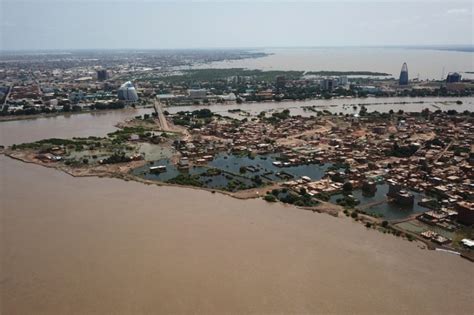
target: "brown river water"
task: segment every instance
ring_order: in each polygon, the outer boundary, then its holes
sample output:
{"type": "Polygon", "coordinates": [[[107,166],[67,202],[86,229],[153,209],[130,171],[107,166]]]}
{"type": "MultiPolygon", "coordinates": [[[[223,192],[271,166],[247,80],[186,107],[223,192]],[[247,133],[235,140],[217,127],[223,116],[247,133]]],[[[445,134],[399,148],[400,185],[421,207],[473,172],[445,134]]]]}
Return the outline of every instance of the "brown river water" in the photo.
{"type": "MultiPolygon", "coordinates": [[[[157,186],[104,178],[75,178],[56,170],[21,162],[0,156],[0,314],[178,314],[182,313],[215,314],[229,313],[244,314],[305,313],[332,314],[471,314],[474,307],[474,264],[455,255],[420,249],[421,245],[370,230],[346,218],[338,218],[257,200],[239,200],[226,196],[193,189],[157,186]]],[[[98,117],[89,114],[16,122],[0,123],[0,143],[7,144],[29,141],[51,136],[62,137],[100,135],[112,130],[115,122],[138,113],[130,111],[116,111],[98,117]]]]}
{"type": "Polygon", "coordinates": [[[322,70],[345,71],[355,71],[362,70],[383,72],[390,73],[393,77],[398,78],[403,63],[407,62],[410,79],[419,78],[420,80],[445,78],[448,72],[461,72],[464,78],[471,80],[474,76],[470,72],[474,71],[473,52],[450,51],[446,50],[368,47],[348,47],[344,48],[338,47],[315,47],[311,48],[267,48],[260,51],[271,54],[264,57],[206,63],[195,66],[193,68],[242,68],[266,70],[281,70],[318,71],[322,70]]]}

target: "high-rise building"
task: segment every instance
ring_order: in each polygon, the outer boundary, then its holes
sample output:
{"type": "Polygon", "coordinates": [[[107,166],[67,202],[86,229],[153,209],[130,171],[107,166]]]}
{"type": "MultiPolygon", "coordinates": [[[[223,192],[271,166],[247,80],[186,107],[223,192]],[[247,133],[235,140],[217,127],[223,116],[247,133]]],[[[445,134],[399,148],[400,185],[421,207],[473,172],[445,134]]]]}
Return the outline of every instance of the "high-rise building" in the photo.
{"type": "Polygon", "coordinates": [[[455,72],[454,73],[450,73],[448,74],[446,79],[446,83],[456,83],[461,81],[461,75],[459,73],[455,72]]]}
{"type": "Polygon", "coordinates": [[[118,90],[118,97],[120,100],[124,100],[130,102],[134,102],[138,100],[138,96],[135,88],[132,83],[129,81],[123,84],[122,84],[118,90]]]}
{"type": "Polygon", "coordinates": [[[286,84],[286,77],[282,75],[280,75],[276,77],[276,86],[279,88],[281,88],[285,86],[286,84]]]}
{"type": "Polygon", "coordinates": [[[349,82],[347,76],[339,76],[338,78],[338,82],[340,86],[344,86],[348,85],[349,82]]]}
{"type": "Polygon", "coordinates": [[[109,74],[107,70],[103,69],[102,70],[98,70],[97,73],[97,79],[100,81],[104,81],[109,79],[109,74]]]}
{"type": "Polygon", "coordinates": [[[406,62],[402,64],[402,66],[399,79],[399,85],[408,85],[408,70],[406,62]]]}
{"type": "Polygon", "coordinates": [[[337,82],[336,79],[332,78],[325,78],[320,81],[320,87],[324,90],[331,91],[337,86],[337,82]]]}

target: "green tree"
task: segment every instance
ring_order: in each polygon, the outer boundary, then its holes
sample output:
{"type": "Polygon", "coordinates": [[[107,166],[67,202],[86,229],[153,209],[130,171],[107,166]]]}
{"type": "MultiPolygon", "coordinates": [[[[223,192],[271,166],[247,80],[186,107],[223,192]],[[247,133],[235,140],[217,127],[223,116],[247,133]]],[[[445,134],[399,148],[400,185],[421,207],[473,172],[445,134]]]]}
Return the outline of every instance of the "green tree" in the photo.
{"type": "Polygon", "coordinates": [[[267,194],[264,196],[264,200],[268,202],[276,202],[276,197],[272,194],[267,194]]]}
{"type": "Polygon", "coordinates": [[[353,186],[351,182],[347,182],[343,184],[343,188],[344,192],[351,192],[353,190],[353,186]]]}

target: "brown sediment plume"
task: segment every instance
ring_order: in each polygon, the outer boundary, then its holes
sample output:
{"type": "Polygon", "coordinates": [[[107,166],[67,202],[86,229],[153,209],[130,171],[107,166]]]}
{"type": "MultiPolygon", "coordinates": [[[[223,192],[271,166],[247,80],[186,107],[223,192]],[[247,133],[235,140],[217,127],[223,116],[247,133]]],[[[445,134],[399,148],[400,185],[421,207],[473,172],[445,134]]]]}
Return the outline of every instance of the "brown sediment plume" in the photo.
{"type": "Polygon", "coordinates": [[[2,183],[0,191],[2,222],[2,265],[1,274],[2,314],[27,314],[40,312],[44,314],[108,314],[193,313],[217,314],[228,313],[256,313],[410,314],[468,314],[473,308],[472,263],[451,254],[415,249],[418,245],[367,229],[348,220],[310,213],[256,199],[240,200],[200,190],[172,187],[154,187],[115,179],[90,177],[74,178],[48,168],[23,163],[0,156],[2,183]]]}

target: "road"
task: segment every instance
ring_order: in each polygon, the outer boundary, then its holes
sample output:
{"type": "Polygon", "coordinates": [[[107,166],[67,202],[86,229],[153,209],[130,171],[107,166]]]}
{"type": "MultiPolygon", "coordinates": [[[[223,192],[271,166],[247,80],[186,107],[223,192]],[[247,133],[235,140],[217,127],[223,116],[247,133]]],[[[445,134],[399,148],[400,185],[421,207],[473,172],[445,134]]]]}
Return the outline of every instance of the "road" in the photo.
{"type": "Polygon", "coordinates": [[[160,102],[156,100],[154,102],[154,107],[155,111],[157,114],[161,128],[164,131],[171,131],[168,125],[165,115],[164,115],[161,102],[160,102]]]}
{"type": "Polygon", "coordinates": [[[9,89],[5,97],[4,101],[2,105],[2,110],[4,105],[5,106],[13,88],[13,85],[12,85],[8,87],[10,88],[9,89]]]}

